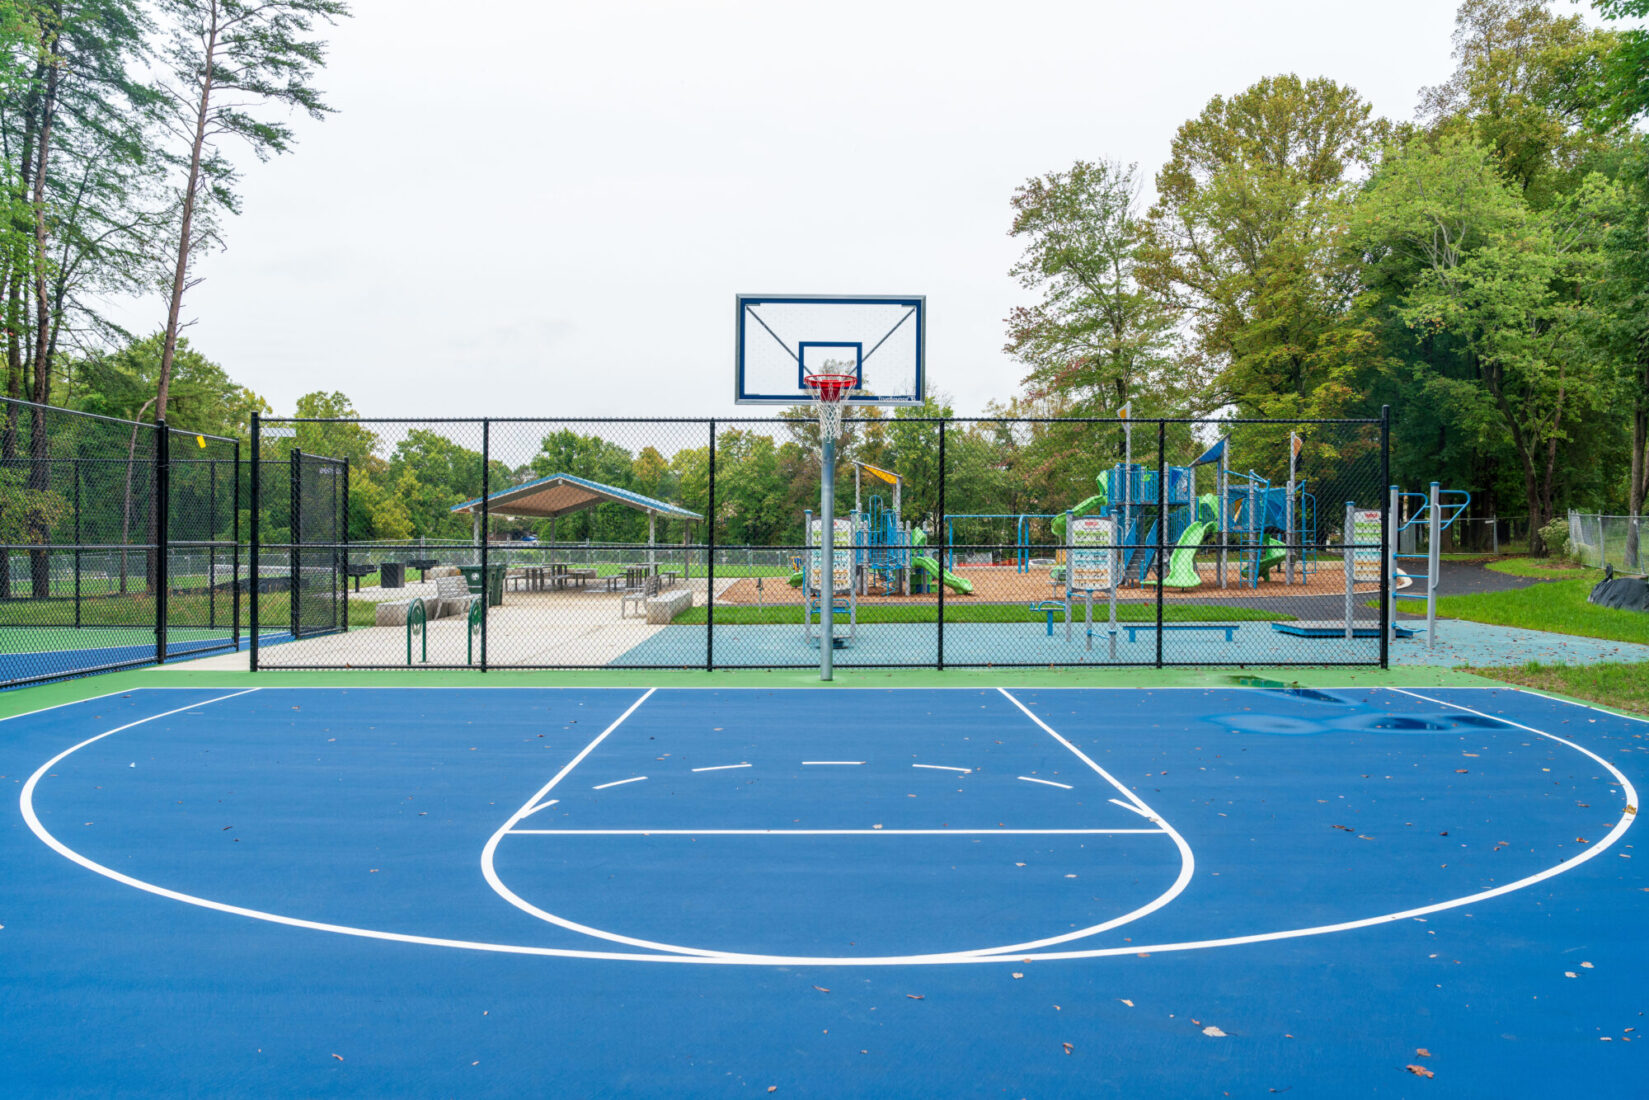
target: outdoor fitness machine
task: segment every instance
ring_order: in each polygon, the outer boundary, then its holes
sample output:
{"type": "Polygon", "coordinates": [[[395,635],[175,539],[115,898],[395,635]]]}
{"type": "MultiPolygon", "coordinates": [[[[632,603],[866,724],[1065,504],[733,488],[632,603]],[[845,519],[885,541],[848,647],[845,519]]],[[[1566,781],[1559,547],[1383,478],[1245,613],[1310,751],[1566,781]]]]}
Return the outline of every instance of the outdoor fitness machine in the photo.
{"type": "Polygon", "coordinates": [[[1386,548],[1391,579],[1389,620],[1395,637],[1400,636],[1397,618],[1398,599],[1424,599],[1426,608],[1427,649],[1436,648],[1436,596],[1440,569],[1441,537],[1468,508],[1471,500],[1470,492],[1460,490],[1441,490],[1439,482],[1431,482],[1428,493],[1402,493],[1397,486],[1390,486],[1390,513],[1394,530],[1386,548]],[[1402,532],[1422,529],[1427,532],[1426,554],[1398,553],[1402,532]],[[1427,564],[1424,576],[1399,570],[1398,562],[1424,560],[1427,564]],[[1424,591],[1399,591],[1397,581],[1404,573],[1413,581],[1424,581],[1424,591]],[[1413,513],[1405,520],[1400,520],[1405,502],[1414,508],[1413,513]]]}

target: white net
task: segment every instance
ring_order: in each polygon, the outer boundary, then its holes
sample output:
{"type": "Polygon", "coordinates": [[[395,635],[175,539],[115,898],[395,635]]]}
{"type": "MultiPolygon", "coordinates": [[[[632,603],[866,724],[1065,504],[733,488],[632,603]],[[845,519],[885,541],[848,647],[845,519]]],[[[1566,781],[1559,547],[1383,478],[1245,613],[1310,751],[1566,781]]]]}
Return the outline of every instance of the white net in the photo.
{"type": "Polygon", "coordinates": [[[806,376],[808,386],[814,396],[814,402],[821,429],[821,439],[840,439],[844,413],[848,405],[847,398],[859,392],[859,387],[850,383],[854,376],[855,364],[850,361],[827,359],[821,365],[821,369],[806,376]]]}

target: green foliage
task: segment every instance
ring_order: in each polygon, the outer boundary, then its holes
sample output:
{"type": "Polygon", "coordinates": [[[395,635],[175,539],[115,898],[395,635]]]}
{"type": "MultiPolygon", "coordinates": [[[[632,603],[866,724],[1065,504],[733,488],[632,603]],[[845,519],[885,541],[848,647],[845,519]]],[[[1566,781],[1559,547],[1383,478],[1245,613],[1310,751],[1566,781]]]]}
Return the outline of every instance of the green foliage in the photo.
{"type": "Polygon", "coordinates": [[[1570,532],[1567,518],[1558,518],[1551,521],[1540,529],[1540,542],[1548,553],[1561,557],[1567,553],[1570,532]]]}

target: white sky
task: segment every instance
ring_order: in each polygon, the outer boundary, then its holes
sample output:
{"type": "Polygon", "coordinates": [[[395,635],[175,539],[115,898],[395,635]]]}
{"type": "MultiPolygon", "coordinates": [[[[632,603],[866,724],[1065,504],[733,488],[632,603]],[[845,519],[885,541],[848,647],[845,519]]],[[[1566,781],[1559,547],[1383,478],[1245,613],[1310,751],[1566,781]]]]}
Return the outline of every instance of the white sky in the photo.
{"type": "MultiPolygon", "coordinates": [[[[1019,251],[1008,235],[1010,193],[1027,178],[1087,158],[1138,161],[1147,181],[1166,157],[1173,133],[1214,95],[1235,93],[1266,74],[1324,75],[1354,86],[1386,117],[1411,118],[1419,88],[1449,74],[1453,0],[1077,0],[839,3],[483,0],[353,0],[355,17],[334,30],[322,88],[337,113],[322,124],[299,119],[296,152],[245,170],[243,216],[226,225],[228,249],[197,264],[205,280],[184,303],[192,344],[286,414],[302,392],[342,389],[364,415],[732,415],[732,297],[738,291],[927,294],[929,383],[966,415],[1014,394],[1022,371],[1002,353],[1004,315],[1027,296],[1006,273],[1019,251]]],[[[124,316],[140,332],[159,328],[165,310],[159,302],[124,316]]]]}

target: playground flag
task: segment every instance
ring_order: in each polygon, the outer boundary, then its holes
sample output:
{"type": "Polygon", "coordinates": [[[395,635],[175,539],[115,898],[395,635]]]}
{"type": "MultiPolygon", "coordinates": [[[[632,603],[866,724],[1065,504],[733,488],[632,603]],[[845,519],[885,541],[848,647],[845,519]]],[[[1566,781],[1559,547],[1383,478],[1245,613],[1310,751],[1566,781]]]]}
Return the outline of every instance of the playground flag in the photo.
{"type": "Polygon", "coordinates": [[[1221,437],[1217,442],[1206,450],[1192,465],[1196,466],[1218,462],[1224,458],[1227,445],[1228,437],[1221,437]]]}

